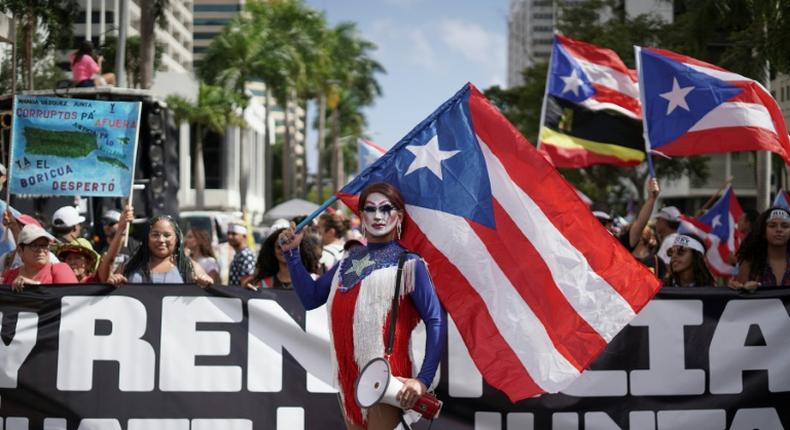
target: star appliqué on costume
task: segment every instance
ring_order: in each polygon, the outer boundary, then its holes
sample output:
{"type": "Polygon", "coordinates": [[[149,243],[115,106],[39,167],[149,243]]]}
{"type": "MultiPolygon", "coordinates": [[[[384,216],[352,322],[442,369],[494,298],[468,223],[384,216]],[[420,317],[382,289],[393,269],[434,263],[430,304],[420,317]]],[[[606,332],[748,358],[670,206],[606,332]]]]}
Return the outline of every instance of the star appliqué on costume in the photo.
{"type": "Polygon", "coordinates": [[[438,135],[434,135],[427,144],[418,146],[412,145],[405,148],[417,157],[411,163],[405,175],[408,175],[421,168],[428,168],[439,180],[443,179],[441,166],[441,162],[452,157],[461,151],[457,150],[444,151],[439,148],[438,135]]]}
{"type": "Polygon", "coordinates": [[[368,267],[376,263],[371,259],[369,254],[366,254],[363,258],[356,260],[351,260],[351,267],[346,270],[345,274],[351,273],[355,273],[357,277],[360,277],[363,271],[368,267]]]}
{"type": "Polygon", "coordinates": [[[573,92],[574,96],[578,96],[579,88],[583,85],[583,81],[579,77],[576,70],[574,68],[569,76],[561,76],[560,78],[565,84],[562,91],[563,94],[569,91],[573,92]]]}
{"type": "Polygon", "coordinates": [[[685,97],[696,87],[692,86],[680,88],[677,78],[673,78],[673,86],[671,91],[665,93],[661,93],[659,96],[669,101],[666,114],[669,115],[679,106],[687,111],[691,111],[685,99],[685,97]]]}

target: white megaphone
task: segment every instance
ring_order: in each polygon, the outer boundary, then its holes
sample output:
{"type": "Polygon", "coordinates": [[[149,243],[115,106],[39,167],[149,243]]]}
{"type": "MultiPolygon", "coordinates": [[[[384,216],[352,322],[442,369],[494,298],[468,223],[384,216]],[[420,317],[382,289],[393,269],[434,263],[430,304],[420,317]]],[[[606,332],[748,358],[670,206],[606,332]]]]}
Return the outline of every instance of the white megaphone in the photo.
{"type": "MultiPolygon", "coordinates": [[[[397,394],[403,386],[402,382],[391,375],[389,363],[383,358],[375,358],[367,363],[360,373],[355,384],[355,399],[360,408],[369,408],[380,402],[401,408],[400,402],[396,398],[397,394]]],[[[430,393],[424,393],[417,401],[412,409],[421,414],[425,418],[431,420],[438,418],[443,403],[430,393]]]]}

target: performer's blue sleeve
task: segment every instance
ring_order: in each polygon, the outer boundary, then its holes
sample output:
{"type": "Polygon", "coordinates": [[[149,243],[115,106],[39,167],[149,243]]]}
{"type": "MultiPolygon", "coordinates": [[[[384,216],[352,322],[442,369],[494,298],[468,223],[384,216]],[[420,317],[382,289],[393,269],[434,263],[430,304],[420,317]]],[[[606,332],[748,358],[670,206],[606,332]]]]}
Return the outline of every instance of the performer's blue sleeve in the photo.
{"type": "Polygon", "coordinates": [[[425,325],[426,333],[425,358],[417,378],[429,388],[433,380],[442,356],[447,330],[447,325],[441,305],[426,267],[423,261],[418,259],[415,268],[415,287],[410,296],[425,325]]]}
{"type": "Polygon", "coordinates": [[[340,265],[339,262],[333,266],[331,270],[314,280],[302,263],[300,253],[298,249],[294,249],[284,253],[291,278],[292,284],[303,305],[307,310],[311,310],[321,306],[327,301],[331,287],[331,282],[337,269],[340,265]]]}

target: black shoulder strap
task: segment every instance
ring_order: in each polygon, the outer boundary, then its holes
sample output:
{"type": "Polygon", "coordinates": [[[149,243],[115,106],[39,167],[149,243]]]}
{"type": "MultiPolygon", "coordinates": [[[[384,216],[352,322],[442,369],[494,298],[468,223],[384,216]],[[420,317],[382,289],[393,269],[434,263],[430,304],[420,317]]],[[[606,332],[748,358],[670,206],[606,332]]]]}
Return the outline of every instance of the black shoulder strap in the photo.
{"type": "Polygon", "coordinates": [[[402,274],[407,255],[407,252],[402,252],[399,257],[397,269],[395,290],[390,311],[390,321],[386,346],[385,353],[388,357],[392,353],[394,340],[395,330],[397,318],[398,308],[400,300],[400,295],[402,280],[402,274]]]}

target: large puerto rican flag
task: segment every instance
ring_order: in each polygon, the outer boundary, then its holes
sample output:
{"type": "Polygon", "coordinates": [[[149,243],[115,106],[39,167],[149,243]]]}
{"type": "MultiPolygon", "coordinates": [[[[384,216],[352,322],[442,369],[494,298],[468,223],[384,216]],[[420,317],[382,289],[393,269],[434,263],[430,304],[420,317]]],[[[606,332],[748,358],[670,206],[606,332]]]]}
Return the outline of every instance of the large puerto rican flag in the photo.
{"type": "Polygon", "coordinates": [[[758,150],[771,151],[781,156],[786,163],[790,163],[790,143],[785,122],[779,107],[768,91],[756,81],[696,59],[665,50],[635,47],[646,133],[651,150],[668,155],[685,155],[758,150]]]}
{"type": "Polygon", "coordinates": [[[470,354],[488,383],[502,390],[514,401],[546,392],[556,392],[570,385],[623,327],[640,311],[660,287],[660,282],[628,253],[595,219],[573,189],[545,159],[470,83],[337,194],[355,209],[355,197],[368,183],[386,181],[398,187],[405,198],[407,215],[401,243],[426,259],[440,299],[460,330],[470,354]]]}
{"type": "Polygon", "coordinates": [[[736,269],[728,260],[736,253],[740,245],[741,238],[737,227],[737,223],[743,215],[743,211],[731,186],[729,186],[722,195],[702,216],[695,218],[684,215],[681,216],[681,222],[680,231],[695,234],[707,243],[706,261],[710,269],[719,277],[730,277],[734,275],[736,269]]]}

